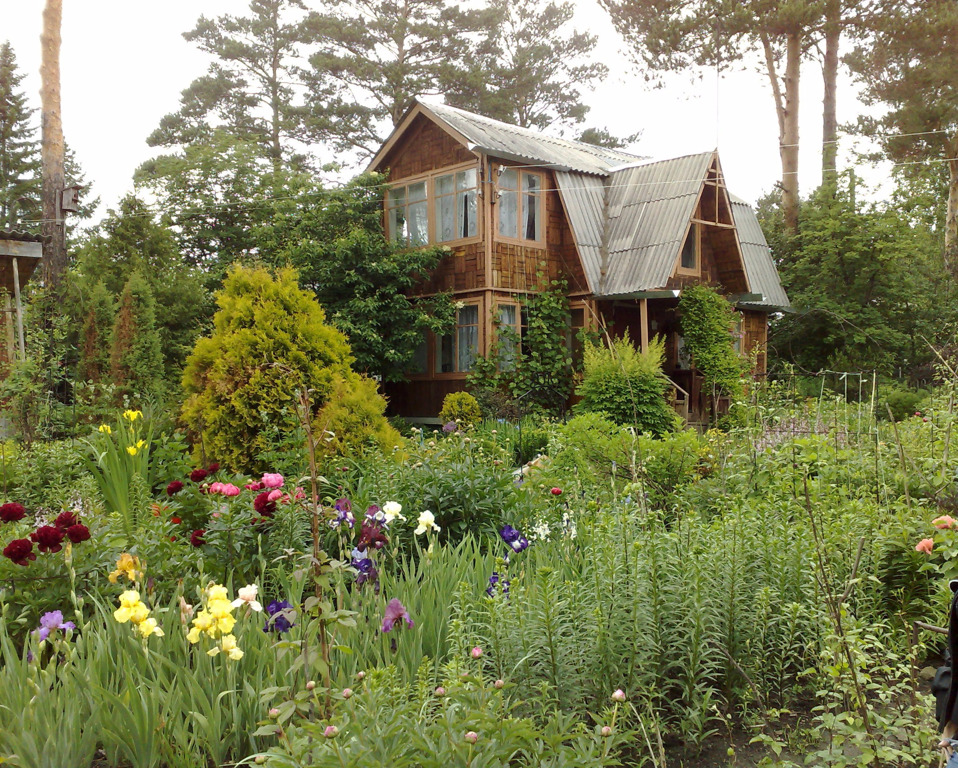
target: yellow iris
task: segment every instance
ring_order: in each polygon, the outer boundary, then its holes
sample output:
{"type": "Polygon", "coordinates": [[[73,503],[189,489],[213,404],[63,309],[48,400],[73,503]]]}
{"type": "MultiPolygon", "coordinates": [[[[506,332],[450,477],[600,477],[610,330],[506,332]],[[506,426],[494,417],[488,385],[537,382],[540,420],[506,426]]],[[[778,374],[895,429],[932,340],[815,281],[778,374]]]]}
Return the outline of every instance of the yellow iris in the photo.
{"type": "Polygon", "coordinates": [[[142,417],[142,411],[138,410],[128,410],[123,413],[123,417],[131,422],[135,422],[137,419],[142,417]]]}
{"type": "MultiPolygon", "coordinates": [[[[139,616],[139,609],[143,607],[138,592],[134,590],[129,590],[122,593],[119,598],[120,606],[114,613],[115,620],[120,623],[125,623],[132,620],[135,610],[139,616]]],[[[142,617],[138,620],[141,620],[146,617],[142,617]]]]}
{"type": "Polygon", "coordinates": [[[103,424],[99,426],[98,431],[108,435],[112,434],[112,428],[107,424],[103,424]]]}
{"type": "Polygon", "coordinates": [[[152,635],[163,636],[164,634],[163,630],[159,628],[156,619],[152,618],[146,618],[138,624],[137,629],[143,638],[147,638],[152,635]]]}
{"type": "Polygon", "coordinates": [[[140,563],[139,559],[130,555],[129,553],[123,553],[117,561],[117,568],[112,572],[108,576],[110,583],[117,583],[119,577],[124,575],[132,582],[137,581],[142,575],[140,563]]]}
{"type": "Polygon", "coordinates": [[[128,446],[126,449],[128,453],[132,456],[136,455],[138,451],[137,447],[133,446],[128,446]]]}

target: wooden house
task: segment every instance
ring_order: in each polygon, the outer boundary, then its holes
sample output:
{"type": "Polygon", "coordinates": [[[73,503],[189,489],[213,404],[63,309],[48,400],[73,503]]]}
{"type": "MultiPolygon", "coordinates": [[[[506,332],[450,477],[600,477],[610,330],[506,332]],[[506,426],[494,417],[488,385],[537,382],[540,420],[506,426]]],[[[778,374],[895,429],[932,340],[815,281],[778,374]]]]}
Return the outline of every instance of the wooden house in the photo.
{"type": "Polygon", "coordinates": [[[390,186],[385,197],[385,226],[389,237],[411,245],[444,244],[451,252],[417,290],[421,296],[450,291],[459,303],[457,326],[448,336],[424,338],[408,381],[388,388],[392,409],[409,418],[434,418],[447,394],[461,389],[477,355],[487,355],[499,324],[521,328],[521,298],[554,278],[567,281],[573,331],[585,327],[625,333],[644,346],[654,334],[665,337],[668,358],[665,371],[675,385],[677,406],[695,421],[708,409],[700,378],[684,351],[675,310],[683,288],[700,282],[720,287],[739,311],[740,327],[732,330],[742,353],[752,355],[758,373],[764,373],[767,314],[788,309],[788,302],[753,210],[728,193],[717,151],[650,163],[626,152],[548,136],[450,107],[419,101],[412,107],[371,162],[370,169],[387,173],[390,186]]]}

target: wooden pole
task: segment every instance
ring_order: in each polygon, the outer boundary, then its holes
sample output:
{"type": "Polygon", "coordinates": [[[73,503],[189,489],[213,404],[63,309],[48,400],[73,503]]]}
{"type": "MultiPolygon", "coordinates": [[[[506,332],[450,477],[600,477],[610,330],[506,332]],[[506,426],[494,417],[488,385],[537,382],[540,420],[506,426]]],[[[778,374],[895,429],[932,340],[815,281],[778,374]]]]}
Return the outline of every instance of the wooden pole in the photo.
{"type": "Polygon", "coordinates": [[[12,258],[13,277],[15,297],[16,313],[16,319],[19,342],[20,360],[25,361],[25,345],[22,312],[22,307],[19,280],[18,264],[16,256],[12,258]]]}
{"type": "Polygon", "coordinates": [[[16,347],[14,326],[15,322],[13,305],[11,295],[4,290],[5,302],[5,324],[4,322],[6,337],[8,362],[13,363],[16,358],[16,347]]]}
{"type": "Polygon", "coordinates": [[[43,233],[49,240],[44,249],[43,274],[46,284],[51,287],[56,285],[67,266],[64,222],[61,207],[61,197],[65,184],[65,150],[62,126],[60,88],[60,57],[62,14],[62,0],[46,0],[43,16],[41,75],[42,136],[41,140],[43,233]]]}
{"type": "Polygon", "coordinates": [[[643,352],[648,349],[649,341],[649,327],[647,299],[640,299],[640,338],[641,348],[643,352]]]}

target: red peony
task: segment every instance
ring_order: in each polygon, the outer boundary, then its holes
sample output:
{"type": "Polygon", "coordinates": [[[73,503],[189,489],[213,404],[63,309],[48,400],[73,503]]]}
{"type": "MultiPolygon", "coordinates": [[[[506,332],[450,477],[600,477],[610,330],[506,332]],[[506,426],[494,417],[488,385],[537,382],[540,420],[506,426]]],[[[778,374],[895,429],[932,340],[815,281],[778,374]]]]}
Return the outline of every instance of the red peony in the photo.
{"type": "Polygon", "coordinates": [[[78,523],[74,525],[70,526],[65,529],[65,533],[72,543],[76,544],[85,541],[90,540],[91,536],[89,529],[84,525],[78,523]]]}
{"type": "Polygon", "coordinates": [[[180,518],[176,516],[172,516],[170,520],[173,524],[177,525],[181,523],[181,518],[180,518]]]}
{"type": "Polygon", "coordinates": [[[216,473],[220,468],[220,463],[212,463],[207,467],[207,472],[211,474],[216,473]]]}
{"type": "Polygon", "coordinates": [[[276,509],[276,502],[269,499],[270,491],[262,491],[254,500],[253,506],[255,511],[259,514],[266,517],[272,516],[276,509]]]}
{"type": "Polygon", "coordinates": [[[169,483],[166,489],[167,496],[172,496],[181,491],[184,487],[181,481],[176,480],[169,483]]]}
{"type": "Polygon", "coordinates": [[[75,513],[67,511],[58,515],[54,522],[54,526],[64,530],[79,523],[79,520],[75,513]]]}
{"type": "Polygon", "coordinates": [[[58,527],[46,525],[40,527],[30,535],[30,539],[37,544],[39,552],[49,552],[54,553],[59,552],[62,548],[62,542],[65,536],[65,531],[58,527]]]}
{"type": "Polygon", "coordinates": [[[2,554],[16,564],[24,566],[28,565],[28,562],[36,559],[36,555],[33,551],[33,545],[28,539],[15,539],[8,544],[4,549],[2,554]]]}
{"type": "Polygon", "coordinates": [[[24,518],[25,514],[25,508],[21,504],[14,502],[9,502],[0,506],[0,521],[5,522],[15,522],[24,518]]]}
{"type": "Polygon", "coordinates": [[[190,538],[190,542],[192,546],[198,548],[205,544],[204,535],[206,531],[203,529],[193,531],[190,538]]]}
{"type": "Polygon", "coordinates": [[[562,489],[557,487],[552,487],[550,493],[555,496],[558,496],[562,494],[562,489]]]}
{"type": "Polygon", "coordinates": [[[189,477],[193,482],[198,483],[205,479],[209,474],[206,470],[202,469],[195,469],[190,473],[189,477]]]}

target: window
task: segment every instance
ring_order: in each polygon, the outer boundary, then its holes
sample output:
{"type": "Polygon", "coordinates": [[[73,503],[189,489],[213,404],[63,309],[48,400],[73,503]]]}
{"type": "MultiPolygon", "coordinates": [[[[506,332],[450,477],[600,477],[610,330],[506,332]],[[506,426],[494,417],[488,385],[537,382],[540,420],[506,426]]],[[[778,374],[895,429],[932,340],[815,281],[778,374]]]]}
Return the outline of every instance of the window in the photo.
{"type": "Polygon", "coordinates": [[[478,230],[477,192],[478,178],[476,169],[470,169],[436,177],[435,182],[434,214],[436,223],[436,241],[445,242],[477,236],[478,230]]]}
{"type": "Polygon", "coordinates": [[[387,231],[390,239],[416,246],[429,243],[429,230],[427,192],[427,185],[424,180],[406,185],[390,188],[387,198],[387,231]]]}
{"type": "Polygon", "coordinates": [[[743,351],[744,328],[743,321],[743,314],[736,312],[731,324],[732,326],[731,331],[733,348],[736,353],[741,355],[743,351]]]}
{"type": "Polygon", "coordinates": [[[506,168],[499,177],[498,220],[498,234],[504,238],[534,241],[542,241],[542,178],[540,174],[506,168]]]}
{"type": "Polygon", "coordinates": [[[698,224],[693,222],[690,226],[689,231],[683,246],[679,266],[681,270],[686,271],[699,272],[699,229],[698,224]]]}
{"type": "Polygon", "coordinates": [[[409,374],[425,374],[428,370],[428,363],[429,341],[428,336],[424,336],[422,340],[415,350],[409,374]]]}
{"type": "Polygon", "coordinates": [[[477,304],[463,306],[458,310],[456,327],[455,332],[437,337],[435,367],[435,373],[467,372],[471,369],[476,358],[479,344],[479,308],[477,304]]]}
{"type": "Polygon", "coordinates": [[[498,326],[499,330],[497,337],[499,351],[500,367],[504,370],[512,370],[515,366],[517,341],[520,337],[520,315],[518,306],[513,304],[504,304],[498,306],[498,326]],[[502,332],[509,328],[511,332],[502,332]]]}

